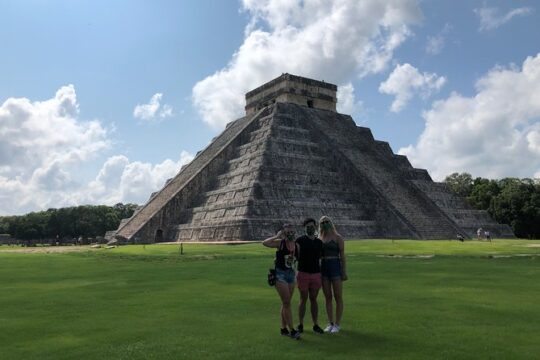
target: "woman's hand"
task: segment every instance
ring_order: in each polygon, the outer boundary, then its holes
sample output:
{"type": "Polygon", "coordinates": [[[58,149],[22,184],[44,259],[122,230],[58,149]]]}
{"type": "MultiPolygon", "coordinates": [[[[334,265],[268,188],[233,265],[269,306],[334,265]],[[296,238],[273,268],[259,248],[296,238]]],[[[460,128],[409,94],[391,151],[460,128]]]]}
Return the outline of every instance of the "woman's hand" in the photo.
{"type": "Polygon", "coordinates": [[[348,279],[348,275],[345,273],[343,273],[341,277],[342,282],[343,281],[347,281],[348,279]]]}
{"type": "Polygon", "coordinates": [[[277,234],[267,239],[262,242],[262,245],[268,247],[275,248],[279,247],[280,242],[284,235],[280,230],[277,234]]]}
{"type": "Polygon", "coordinates": [[[284,238],[285,240],[285,234],[283,230],[279,230],[277,234],[276,233],[276,238],[279,239],[283,240],[284,238]]]}

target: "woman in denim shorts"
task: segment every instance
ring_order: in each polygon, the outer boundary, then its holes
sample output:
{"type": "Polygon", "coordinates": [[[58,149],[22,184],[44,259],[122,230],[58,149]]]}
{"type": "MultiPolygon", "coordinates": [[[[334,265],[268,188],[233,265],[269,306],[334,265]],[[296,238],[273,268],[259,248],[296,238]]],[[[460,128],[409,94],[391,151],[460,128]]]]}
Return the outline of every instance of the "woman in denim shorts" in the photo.
{"type": "Polygon", "coordinates": [[[329,324],[324,330],[325,332],[336,333],[340,331],[340,325],[343,312],[342,281],[347,280],[346,268],[344,250],[344,240],[336,231],[333,223],[327,216],[323,216],[319,222],[319,234],[323,244],[322,249],[321,266],[322,286],[325,297],[326,308],[329,324]],[[336,303],[335,318],[333,310],[333,298],[336,303]]]}
{"type": "Polygon", "coordinates": [[[281,335],[291,336],[294,339],[300,339],[300,333],[294,327],[291,306],[291,302],[295,285],[295,271],[294,267],[298,253],[298,248],[295,242],[295,232],[292,225],[286,223],[276,235],[263,241],[262,245],[272,248],[277,248],[275,261],[276,279],[275,287],[282,302],[281,313],[281,335]]]}

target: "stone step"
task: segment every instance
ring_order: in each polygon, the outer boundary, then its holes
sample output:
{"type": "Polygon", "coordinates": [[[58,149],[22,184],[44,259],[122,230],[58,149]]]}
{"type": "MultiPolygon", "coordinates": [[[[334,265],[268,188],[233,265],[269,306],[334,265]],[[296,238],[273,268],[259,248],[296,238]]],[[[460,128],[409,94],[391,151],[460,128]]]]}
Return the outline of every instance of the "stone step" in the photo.
{"type": "Polygon", "coordinates": [[[287,144],[303,146],[304,146],[308,148],[317,148],[318,146],[315,142],[308,140],[302,140],[287,138],[277,137],[273,137],[268,139],[268,143],[287,144]]]}
{"type": "Polygon", "coordinates": [[[242,162],[252,160],[250,159],[261,157],[264,152],[264,148],[260,150],[256,151],[239,156],[228,161],[229,164],[233,164],[242,163],[242,162]]]}
{"type": "Polygon", "coordinates": [[[249,133],[249,138],[248,142],[252,142],[267,138],[269,136],[271,129],[271,123],[260,126],[249,133]]]}
{"type": "Polygon", "coordinates": [[[222,188],[233,185],[246,182],[255,181],[258,175],[256,171],[248,171],[247,172],[248,168],[240,168],[241,172],[235,171],[236,174],[230,174],[228,173],[218,176],[216,188],[222,188]]]}
{"type": "MultiPolygon", "coordinates": [[[[279,211],[267,211],[263,213],[258,213],[255,211],[239,207],[240,208],[225,210],[218,210],[211,212],[201,212],[193,214],[193,217],[186,219],[184,224],[189,224],[192,226],[196,226],[207,223],[213,223],[216,221],[224,221],[226,222],[230,220],[251,218],[270,219],[274,218],[276,216],[284,216],[288,219],[292,219],[301,218],[300,223],[305,217],[306,211],[294,211],[288,212],[283,210],[279,211]]],[[[345,213],[337,211],[335,212],[325,212],[324,214],[331,214],[333,219],[338,218],[342,221],[376,221],[368,218],[363,218],[354,213],[349,216],[345,213]]],[[[312,215],[317,219],[324,213],[314,210],[312,215]]]]}
{"type": "Polygon", "coordinates": [[[218,181],[221,180],[226,180],[239,176],[249,175],[254,174],[254,170],[247,168],[239,168],[237,169],[225,172],[224,173],[217,176],[216,178],[218,181]]]}
{"type": "MultiPolygon", "coordinates": [[[[249,207],[267,207],[272,208],[285,206],[309,209],[314,208],[312,209],[321,208],[321,202],[305,199],[288,200],[285,202],[282,200],[268,200],[250,199],[249,207]]],[[[223,209],[233,209],[239,207],[248,205],[245,200],[232,200],[232,201],[221,203],[213,203],[209,205],[193,207],[194,208],[188,208],[183,211],[190,213],[196,213],[206,211],[211,211],[223,209]]],[[[339,210],[355,210],[358,206],[355,204],[332,202],[334,203],[324,204],[325,208],[339,210]]]]}
{"type": "Polygon", "coordinates": [[[247,181],[241,183],[229,185],[225,187],[212,190],[203,193],[203,196],[208,197],[215,195],[220,195],[232,192],[234,192],[242,190],[251,190],[253,186],[258,181],[247,181]]]}
{"type": "MultiPolygon", "coordinates": [[[[285,158],[297,161],[323,161],[327,158],[326,157],[317,155],[310,155],[312,154],[307,155],[301,154],[287,153],[280,151],[270,151],[265,154],[265,158],[272,159],[281,158],[285,158]]],[[[272,166],[276,166],[274,165],[269,165],[272,166]]]]}
{"type": "Polygon", "coordinates": [[[276,184],[272,182],[262,181],[258,181],[261,188],[262,194],[261,198],[266,198],[270,199],[272,198],[282,200],[292,199],[314,198],[319,200],[328,198],[328,195],[332,195],[332,198],[342,199],[347,198],[355,199],[356,195],[355,189],[344,187],[329,187],[324,184],[311,184],[307,185],[299,184],[276,184]]]}
{"type": "MultiPolygon", "coordinates": [[[[250,234],[250,240],[262,240],[274,235],[284,221],[280,220],[259,220],[261,221],[250,220],[237,223],[237,224],[229,222],[221,224],[214,224],[207,226],[202,226],[180,229],[177,232],[176,241],[213,241],[219,239],[226,239],[230,240],[239,239],[242,233],[242,228],[247,229],[250,234]]],[[[339,225],[340,232],[344,237],[348,234],[356,234],[356,238],[373,238],[377,230],[377,225],[365,223],[360,225],[339,225]]],[[[298,226],[297,235],[304,233],[300,226],[298,226]]]]}
{"type": "Polygon", "coordinates": [[[273,129],[277,131],[282,131],[286,133],[294,133],[298,134],[309,135],[310,133],[310,131],[306,129],[298,127],[294,127],[282,125],[275,125],[274,124],[273,129]]]}
{"type": "Polygon", "coordinates": [[[254,146],[265,144],[267,140],[267,138],[257,138],[259,139],[255,139],[237,147],[238,152],[239,151],[249,149],[254,146]]]}
{"type": "Polygon", "coordinates": [[[318,174],[298,173],[262,172],[258,174],[258,179],[261,183],[265,183],[272,186],[277,185],[302,185],[300,184],[315,185],[324,183],[327,188],[331,189],[333,188],[338,189],[347,188],[354,192],[357,190],[348,184],[344,183],[343,179],[335,174],[332,176],[325,177],[318,174]]]}
{"type": "MultiPolygon", "coordinates": [[[[175,227],[178,230],[194,229],[207,228],[217,226],[228,226],[248,222],[253,224],[262,223],[279,223],[283,224],[288,222],[292,219],[282,218],[256,218],[234,217],[236,218],[218,219],[210,221],[193,224],[192,223],[180,224],[175,227]]],[[[359,226],[368,227],[377,226],[376,221],[364,220],[359,220],[341,219],[337,218],[332,220],[337,227],[344,226],[359,226]]],[[[301,228],[301,222],[303,219],[298,222],[297,226],[301,228]]]]}

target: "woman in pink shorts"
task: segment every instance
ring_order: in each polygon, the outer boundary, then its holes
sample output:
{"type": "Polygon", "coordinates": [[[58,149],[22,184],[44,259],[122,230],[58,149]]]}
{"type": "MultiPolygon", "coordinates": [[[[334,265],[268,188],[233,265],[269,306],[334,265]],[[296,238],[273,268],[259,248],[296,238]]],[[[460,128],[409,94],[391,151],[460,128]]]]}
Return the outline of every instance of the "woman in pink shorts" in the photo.
{"type": "Polygon", "coordinates": [[[317,222],[313,219],[308,217],[303,224],[306,234],[296,239],[296,243],[299,249],[298,264],[297,282],[300,293],[299,314],[299,324],[297,328],[299,332],[303,332],[304,327],[303,322],[305,316],[307,300],[309,296],[311,315],[313,322],[313,331],[317,333],[323,333],[323,329],[318,325],[318,309],[317,296],[322,285],[320,267],[320,262],[322,246],[322,241],[316,236],[317,222]]]}

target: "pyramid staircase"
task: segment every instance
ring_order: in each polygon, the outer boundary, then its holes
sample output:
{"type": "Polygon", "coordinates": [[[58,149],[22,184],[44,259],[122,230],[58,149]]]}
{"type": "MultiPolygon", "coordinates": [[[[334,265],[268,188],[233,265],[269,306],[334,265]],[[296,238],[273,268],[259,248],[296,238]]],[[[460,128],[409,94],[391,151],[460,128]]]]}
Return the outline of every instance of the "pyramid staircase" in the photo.
{"type": "Polygon", "coordinates": [[[514,234],[509,226],[504,224],[499,224],[494,221],[485,210],[480,210],[474,209],[469,205],[465,199],[453,193],[446,184],[423,180],[412,180],[411,182],[421,191],[427,195],[437,206],[461,228],[464,235],[475,238],[478,227],[491,232],[490,233],[502,238],[514,238],[514,234]]]}
{"type": "MultiPolygon", "coordinates": [[[[271,114],[260,118],[252,124],[247,141],[236,148],[233,157],[210,189],[201,194],[192,207],[185,209],[178,226],[177,241],[213,241],[221,239],[232,240],[241,238],[260,239],[270,236],[285,222],[300,223],[308,215],[316,218],[330,213],[343,234],[364,238],[376,236],[381,230],[376,215],[387,211],[375,194],[367,190],[360,191],[363,180],[347,176],[349,169],[337,167],[330,151],[314,141],[309,130],[303,127],[301,122],[295,121],[279,110],[284,104],[275,104],[271,114]]],[[[394,234],[397,238],[407,227],[401,223],[401,231],[394,234]]]]}

